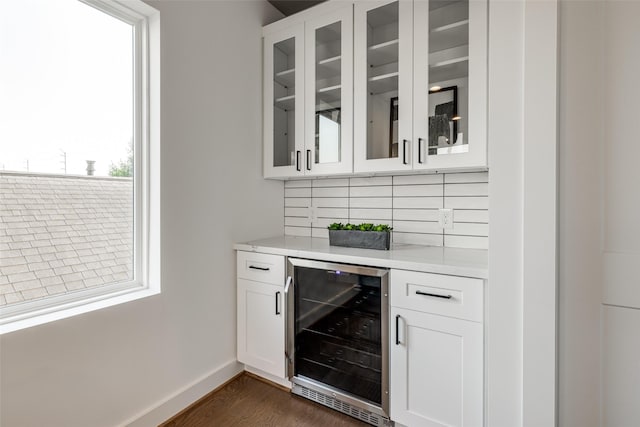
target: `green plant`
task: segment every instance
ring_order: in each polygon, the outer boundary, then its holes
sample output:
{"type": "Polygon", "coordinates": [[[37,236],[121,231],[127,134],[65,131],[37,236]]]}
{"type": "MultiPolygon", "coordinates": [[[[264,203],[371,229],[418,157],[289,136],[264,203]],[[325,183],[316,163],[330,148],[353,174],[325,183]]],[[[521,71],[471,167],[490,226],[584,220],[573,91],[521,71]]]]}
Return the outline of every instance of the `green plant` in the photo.
{"type": "Polygon", "coordinates": [[[393,228],[386,224],[375,225],[371,223],[364,223],[356,225],[349,223],[345,224],[339,223],[333,223],[328,226],[328,230],[349,230],[366,231],[385,232],[389,232],[393,228]]]}

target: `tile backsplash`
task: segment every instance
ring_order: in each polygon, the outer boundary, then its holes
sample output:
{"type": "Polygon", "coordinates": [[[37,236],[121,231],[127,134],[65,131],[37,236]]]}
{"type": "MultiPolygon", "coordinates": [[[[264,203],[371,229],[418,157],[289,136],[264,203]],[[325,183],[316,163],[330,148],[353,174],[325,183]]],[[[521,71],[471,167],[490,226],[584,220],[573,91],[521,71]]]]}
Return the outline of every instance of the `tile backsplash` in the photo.
{"type": "Polygon", "coordinates": [[[470,248],[488,249],[488,217],[489,209],[488,186],[488,172],[387,176],[360,178],[338,178],[285,181],[285,234],[290,235],[328,238],[327,226],[333,222],[352,223],[368,222],[390,224],[393,228],[392,238],[394,243],[403,243],[470,248]],[[453,228],[443,230],[438,224],[439,208],[453,208],[453,228]]]}

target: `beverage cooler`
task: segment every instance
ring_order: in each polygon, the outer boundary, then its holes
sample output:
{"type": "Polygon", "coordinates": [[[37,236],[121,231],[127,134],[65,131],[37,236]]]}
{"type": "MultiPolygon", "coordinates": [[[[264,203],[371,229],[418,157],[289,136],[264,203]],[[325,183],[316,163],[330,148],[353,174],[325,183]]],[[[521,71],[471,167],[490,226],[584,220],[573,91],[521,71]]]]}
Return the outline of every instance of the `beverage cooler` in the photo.
{"type": "Polygon", "coordinates": [[[389,403],[388,350],[388,270],[355,265],[339,264],[293,258],[289,258],[287,283],[285,291],[287,298],[287,373],[293,385],[292,392],[360,419],[373,425],[391,425],[388,416],[389,403]]]}

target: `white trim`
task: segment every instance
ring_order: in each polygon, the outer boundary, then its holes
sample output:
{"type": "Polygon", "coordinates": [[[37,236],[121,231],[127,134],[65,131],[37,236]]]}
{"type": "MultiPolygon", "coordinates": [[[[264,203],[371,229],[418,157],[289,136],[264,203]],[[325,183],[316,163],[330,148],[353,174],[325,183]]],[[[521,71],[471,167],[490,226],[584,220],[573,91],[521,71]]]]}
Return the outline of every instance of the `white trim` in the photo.
{"type": "Polygon", "coordinates": [[[243,371],[243,366],[234,359],[220,366],[185,386],[149,407],[137,415],[120,424],[120,426],[137,427],[144,427],[154,425],[159,425],[220,386],[235,376],[243,371]]]}
{"type": "Polygon", "coordinates": [[[557,325],[557,112],[558,0],[548,0],[536,2],[525,2],[524,15],[524,69],[523,216],[523,426],[557,426],[557,347],[556,343],[557,325]]]}
{"type": "Polygon", "coordinates": [[[6,333],[30,327],[153,295],[160,293],[160,49],[160,12],[138,0],[81,0],[86,4],[134,26],[134,112],[136,116],[134,122],[134,280],[85,290],[36,301],[31,301],[3,308],[0,320],[0,335],[6,333]]]}

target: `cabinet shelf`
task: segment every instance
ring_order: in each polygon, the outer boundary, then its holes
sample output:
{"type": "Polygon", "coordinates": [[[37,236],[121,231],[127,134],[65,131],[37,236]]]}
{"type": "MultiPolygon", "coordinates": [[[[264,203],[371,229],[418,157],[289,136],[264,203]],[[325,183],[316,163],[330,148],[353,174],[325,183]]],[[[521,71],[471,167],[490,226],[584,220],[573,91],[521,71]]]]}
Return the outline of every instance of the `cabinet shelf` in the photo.
{"type": "Polygon", "coordinates": [[[336,76],[340,75],[341,69],[341,55],[340,55],[322,60],[317,63],[316,73],[317,73],[316,77],[318,80],[327,79],[336,76]]]}
{"type": "Polygon", "coordinates": [[[371,67],[375,67],[390,63],[397,62],[398,60],[398,52],[399,40],[395,39],[389,41],[371,46],[368,49],[368,62],[371,67]]]}
{"type": "Polygon", "coordinates": [[[390,73],[384,74],[372,77],[368,79],[369,84],[368,87],[368,91],[373,94],[378,94],[393,91],[397,91],[398,87],[398,72],[394,72],[390,73]]]}
{"type": "Polygon", "coordinates": [[[285,87],[290,88],[295,87],[295,69],[288,69],[275,74],[274,79],[277,83],[285,87]]]}
{"type": "Polygon", "coordinates": [[[324,109],[331,108],[335,108],[337,103],[339,107],[339,102],[341,98],[341,85],[336,85],[328,87],[317,90],[317,100],[323,104],[324,109]]]}
{"type": "Polygon", "coordinates": [[[458,21],[438,26],[430,29],[430,33],[434,34],[435,33],[440,33],[445,31],[449,31],[456,30],[460,31],[461,29],[460,27],[468,26],[469,22],[468,18],[458,21]]]}
{"type": "Polygon", "coordinates": [[[433,52],[447,49],[458,46],[469,44],[469,31],[468,20],[463,20],[457,22],[440,26],[435,28],[430,32],[429,41],[429,50],[433,52]]]}
{"type": "Polygon", "coordinates": [[[445,80],[449,80],[468,77],[468,68],[469,56],[468,45],[463,45],[452,48],[434,52],[429,55],[429,79],[431,83],[445,80]]]}
{"type": "Polygon", "coordinates": [[[283,97],[282,97],[275,99],[274,104],[274,106],[283,110],[287,110],[287,111],[296,109],[295,108],[295,95],[291,95],[283,97]]]}
{"type": "Polygon", "coordinates": [[[429,64],[430,68],[445,66],[451,64],[459,62],[468,61],[469,56],[469,52],[468,45],[464,45],[429,53],[429,64]]]}

